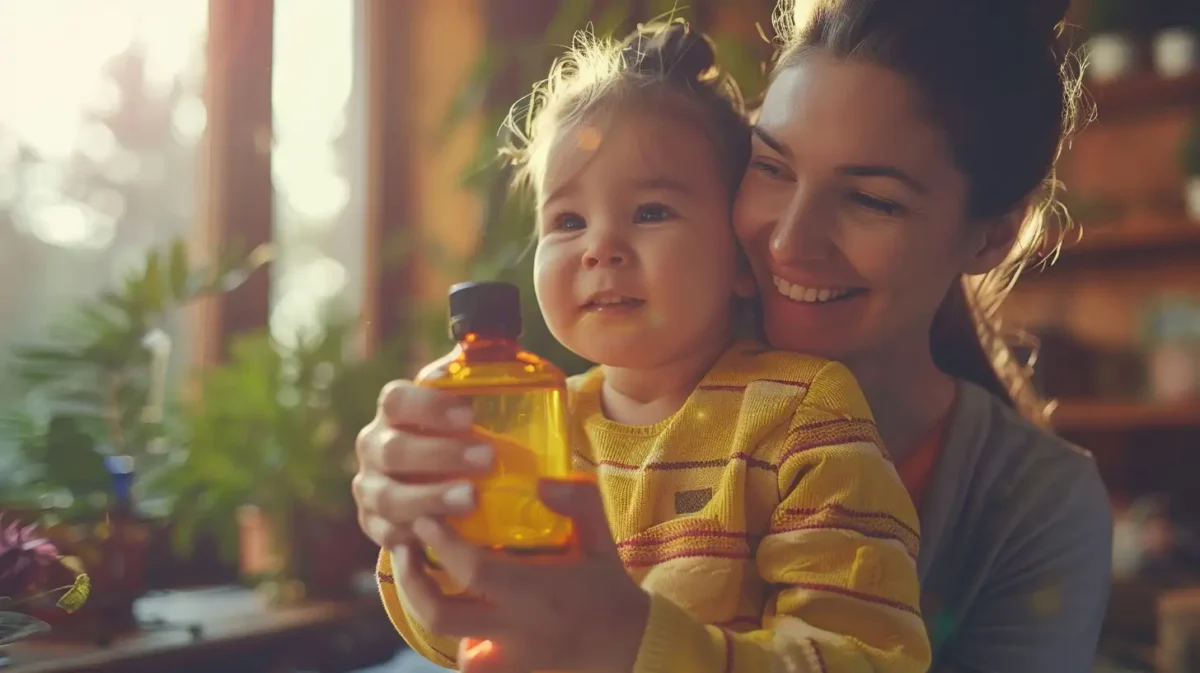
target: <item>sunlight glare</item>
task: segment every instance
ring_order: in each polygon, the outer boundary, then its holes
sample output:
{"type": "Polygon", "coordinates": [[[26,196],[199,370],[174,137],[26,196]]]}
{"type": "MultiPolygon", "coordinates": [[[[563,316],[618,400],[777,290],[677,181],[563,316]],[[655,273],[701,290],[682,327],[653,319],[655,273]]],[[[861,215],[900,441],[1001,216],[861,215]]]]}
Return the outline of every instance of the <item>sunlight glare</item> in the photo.
{"type": "Polygon", "coordinates": [[[338,170],[331,142],[336,137],[353,84],[353,62],[352,37],[354,11],[351,3],[293,3],[277,3],[273,84],[272,93],[275,109],[273,176],[280,198],[301,217],[313,220],[327,220],[337,215],[349,202],[350,188],[338,170]]]}
{"type": "Polygon", "coordinates": [[[190,96],[180,100],[172,114],[172,132],[181,142],[189,144],[199,141],[207,125],[207,109],[202,100],[195,96],[190,96]]]}
{"type": "Polygon", "coordinates": [[[207,0],[103,0],[0,0],[0,90],[7,92],[0,104],[0,122],[48,159],[66,159],[72,151],[83,112],[93,101],[111,107],[113,94],[104,90],[102,69],[107,61],[127,47],[136,35],[146,46],[148,76],[161,80],[165,73],[178,73],[201,41],[206,27],[207,0]]]}
{"type": "Polygon", "coordinates": [[[340,247],[340,236],[331,232],[340,224],[353,196],[340,136],[346,124],[346,109],[355,86],[355,48],[356,2],[276,2],[272,86],[274,121],[272,144],[272,178],[276,194],[275,238],[283,252],[278,264],[273,265],[273,299],[269,326],[273,336],[287,346],[306,336],[320,333],[325,306],[348,289],[351,275],[346,265],[330,252],[340,247]]]}
{"type": "MultiPolygon", "coordinates": [[[[161,161],[142,161],[135,153],[120,147],[110,128],[88,117],[110,113],[120,108],[120,89],[106,77],[105,66],[136,40],[146,57],[147,84],[152,96],[165,94],[201,48],[207,27],[207,0],[103,0],[0,0],[0,89],[6,93],[0,103],[0,126],[29,148],[41,160],[25,172],[26,202],[17,210],[18,227],[55,246],[100,249],[112,244],[118,220],[125,213],[125,202],[114,192],[101,191],[89,198],[89,203],[78,203],[68,195],[64,172],[76,151],[94,163],[105,177],[120,185],[140,181],[153,185],[164,176],[161,161]]],[[[196,138],[195,110],[183,112],[190,137],[196,138]]],[[[3,191],[14,192],[22,186],[13,177],[3,191]]]]}
{"type": "Polygon", "coordinates": [[[91,209],[76,203],[63,202],[48,204],[34,210],[29,219],[31,232],[46,243],[57,246],[102,249],[110,244],[115,234],[115,221],[91,209]]]}
{"type": "Polygon", "coordinates": [[[102,124],[96,123],[91,123],[81,129],[77,141],[77,145],[82,154],[97,164],[102,164],[109,159],[117,148],[117,142],[110,128],[102,124]]]}

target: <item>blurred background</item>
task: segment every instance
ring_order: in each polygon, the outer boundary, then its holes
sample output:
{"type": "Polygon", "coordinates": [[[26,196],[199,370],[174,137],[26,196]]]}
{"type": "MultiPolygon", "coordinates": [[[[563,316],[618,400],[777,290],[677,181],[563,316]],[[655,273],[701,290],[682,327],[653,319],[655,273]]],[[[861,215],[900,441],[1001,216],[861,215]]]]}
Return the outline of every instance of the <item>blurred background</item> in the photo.
{"type": "MultiPolygon", "coordinates": [[[[443,303],[449,282],[499,277],[528,286],[528,204],[507,195],[494,155],[500,118],[588,20],[603,34],[671,11],[676,3],[644,0],[0,0],[0,513],[0,597],[24,597],[69,583],[73,576],[53,555],[77,557],[92,579],[92,599],[74,615],[55,609],[53,593],[21,605],[53,630],[0,649],[12,671],[239,670],[384,670],[401,645],[374,598],[373,549],[356,528],[349,491],[353,437],[370,416],[380,386],[448,348],[443,303]]],[[[1099,113],[1061,163],[1075,225],[1054,263],[1027,273],[1003,311],[1008,324],[1039,340],[1038,386],[1057,401],[1056,430],[1095,453],[1118,510],[1114,550],[1114,595],[1097,670],[1192,671],[1200,635],[1200,387],[1200,10],[1195,0],[1076,0],[1071,19],[1089,35],[1087,87],[1099,113]]],[[[770,50],[769,0],[693,0],[676,11],[715,37],[723,60],[752,98],[762,90],[770,50]]],[[[582,367],[548,338],[528,293],[526,345],[574,372],[582,367]]]]}

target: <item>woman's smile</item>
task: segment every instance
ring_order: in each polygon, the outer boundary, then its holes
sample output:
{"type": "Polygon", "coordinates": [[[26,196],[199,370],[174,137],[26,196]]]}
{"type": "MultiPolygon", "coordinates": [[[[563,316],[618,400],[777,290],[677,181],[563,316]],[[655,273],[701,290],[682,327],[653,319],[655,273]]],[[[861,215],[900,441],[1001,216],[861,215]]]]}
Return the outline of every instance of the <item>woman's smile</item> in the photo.
{"type": "Polygon", "coordinates": [[[822,304],[851,299],[865,294],[868,290],[861,287],[802,285],[798,283],[793,283],[777,275],[772,274],[773,282],[778,293],[792,301],[805,304],[822,304]]]}

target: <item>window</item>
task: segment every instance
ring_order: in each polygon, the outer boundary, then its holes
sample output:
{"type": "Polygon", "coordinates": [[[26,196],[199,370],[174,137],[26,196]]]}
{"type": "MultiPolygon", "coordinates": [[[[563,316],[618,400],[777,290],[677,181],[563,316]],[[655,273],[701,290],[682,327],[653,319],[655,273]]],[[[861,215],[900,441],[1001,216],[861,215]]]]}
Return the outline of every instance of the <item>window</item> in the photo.
{"type": "MultiPolygon", "coordinates": [[[[57,318],[140,262],[150,246],[163,246],[177,236],[187,236],[198,216],[200,203],[198,161],[207,119],[203,97],[207,24],[207,0],[38,0],[0,0],[0,197],[0,346],[6,354],[14,342],[37,340],[57,318]]],[[[177,324],[171,328],[176,366],[186,363],[184,331],[177,324]]],[[[0,401],[16,393],[10,377],[0,370],[0,401]]]]}
{"type": "Polygon", "coordinates": [[[335,2],[279,2],[275,6],[273,85],[274,132],[272,174],[275,197],[274,235],[278,259],[273,266],[270,326],[274,336],[285,343],[298,336],[320,328],[321,311],[331,303],[356,316],[363,294],[363,279],[366,166],[366,125],[364,4],[363,0],[335,2]]]}

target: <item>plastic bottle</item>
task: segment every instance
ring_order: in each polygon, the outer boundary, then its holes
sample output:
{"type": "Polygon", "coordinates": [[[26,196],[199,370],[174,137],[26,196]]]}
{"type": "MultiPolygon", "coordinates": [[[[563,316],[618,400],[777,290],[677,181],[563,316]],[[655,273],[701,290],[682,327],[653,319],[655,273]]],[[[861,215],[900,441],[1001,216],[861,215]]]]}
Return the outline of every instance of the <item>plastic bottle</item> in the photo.
{"type": "Polygon", "coordinates": [[[475,481],[478,508],[470,514],[447,521],[464,539],[480,545],[517,553],[552,553],[567,548],[572,533],[570,520],[547,509],[538,498],[537,485],[541,477],[565,477],[573,470],[566,415],[566,375],[549,361],[522,349],[517,342],[522,329],[519,289],[512,284],[499,282],[473,282],[454,285],[449,292],[450,332],[458,344],[450,353],[423,368],[414,383],[446,391],[469,400],[474,412],[473,437],[494,447],[494,470],[475,481]]]}

